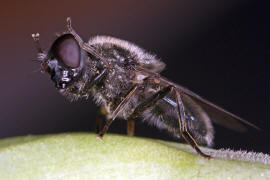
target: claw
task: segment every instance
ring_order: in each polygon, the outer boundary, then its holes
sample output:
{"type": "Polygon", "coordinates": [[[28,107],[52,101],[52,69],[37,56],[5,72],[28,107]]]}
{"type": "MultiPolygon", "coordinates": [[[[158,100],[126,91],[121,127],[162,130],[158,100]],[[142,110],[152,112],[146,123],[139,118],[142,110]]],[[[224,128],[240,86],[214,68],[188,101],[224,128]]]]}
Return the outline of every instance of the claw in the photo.
{"type": "Polygon", "coordinates": [[[97,139],[101,141],[103,141],[103,137],[99,135],[97,135],[96,138],[97,139]]]}

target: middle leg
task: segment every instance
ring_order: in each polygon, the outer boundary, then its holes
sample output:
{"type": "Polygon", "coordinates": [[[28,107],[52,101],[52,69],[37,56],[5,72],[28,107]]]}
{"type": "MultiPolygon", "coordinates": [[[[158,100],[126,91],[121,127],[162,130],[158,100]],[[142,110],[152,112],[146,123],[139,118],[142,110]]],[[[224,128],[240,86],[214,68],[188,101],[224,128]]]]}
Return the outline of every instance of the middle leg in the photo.
{"type": "Polygon", "coordinates": [[[127,122],[127,135],[130,136],[134,136],[135,126],[135,120],[133,119],[128,119],[127,122]]]}
{"type": "Polygon", "coordinates": [[[153,95],[137,106],[132,114],[128,117],[128,121],[133,121],[144,112],[149,108],[156,104],[158,100],[162,99],[163,98],[170,93],[173,87],[171,85],[160,90],[153,95]]]}
{"type": "Polygon", "coordinates": [[[100,139],[102,139],[102,138],[107,131],[109,127],[114,120],[123,109],[126,104],[128,103],[129,99],[133,96],[136,91],[138,87],[136,84],[130,91],[127,95],[120,103],[116,108],[112,114],[111,114],[109,118],[106,122],[102,130],[99,132],[97,137],[100,139]]]}

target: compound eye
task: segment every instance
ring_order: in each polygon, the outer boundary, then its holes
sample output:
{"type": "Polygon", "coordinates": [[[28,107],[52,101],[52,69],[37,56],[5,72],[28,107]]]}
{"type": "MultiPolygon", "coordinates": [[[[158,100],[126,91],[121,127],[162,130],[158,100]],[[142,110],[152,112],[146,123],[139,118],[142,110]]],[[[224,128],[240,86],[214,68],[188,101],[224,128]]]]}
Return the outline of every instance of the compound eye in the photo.
{"type": "Polygon", "coordinates": [[[71,34],[67,34],[60,37],[56,40],[52,46],[52,52],[55,57],[65,65],[71,68],[75,68],[79,67],[80,63],[80,48],[77,42],[71,34]]]}

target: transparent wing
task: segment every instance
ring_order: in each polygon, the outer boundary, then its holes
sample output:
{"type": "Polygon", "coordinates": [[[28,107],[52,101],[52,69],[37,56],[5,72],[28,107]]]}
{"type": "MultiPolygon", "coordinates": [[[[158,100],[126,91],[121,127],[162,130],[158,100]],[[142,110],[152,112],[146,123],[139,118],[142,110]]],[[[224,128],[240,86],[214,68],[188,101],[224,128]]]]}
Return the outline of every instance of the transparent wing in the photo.
{"type": "Polygon", "coordinates": [[[201,97],[188,89],[176,84],[174,84],[180,92],[185,94],[187,95],[200,106],[202,107],[202,108],[208,115],[213,122],[217,124],[233,130],[235,131],[242,132],[246,131],[248,127],[244,126],[247,125],[259,130],[261,128],[259,128],[255,125],[247,121],[236,115],[231,113],[224,109],[201,97]]]}
{"type": "Polygon", "coordinates": [[[171,85],[177,88],[177,90],[181,93],[179,94],[184,94],[191,98],[186,98],[183,100],[190,104],[192,109],[192,102],[194,102],[200,106],[207,114],[214,123],[239,132],[243,132],[247,130],[247,127],[244,125],[247,125],[254,128],[258,130],[260,130],[260,128],[253,124],[230,112],[219,106],[218,106],[211,102],[203,98],[195,93],[184,87],[172,82],[161,76],[160,75],[143,68],[136,67],[135,70],[155,79],[165,86],[171,85]]]}

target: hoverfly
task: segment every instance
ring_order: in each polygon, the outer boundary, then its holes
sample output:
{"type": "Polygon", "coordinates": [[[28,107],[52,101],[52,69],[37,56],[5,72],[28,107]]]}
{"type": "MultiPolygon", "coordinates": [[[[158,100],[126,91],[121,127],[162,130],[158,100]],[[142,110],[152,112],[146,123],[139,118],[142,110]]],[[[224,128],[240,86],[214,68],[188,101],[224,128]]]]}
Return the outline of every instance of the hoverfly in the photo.
{"type": "MultiPolygon", "coordinates": [[[[47,53],[43,51],[39,43],[39,34],[32,34],[38,50],[38,58],[41,62],[41,66],[42,72],[48,73],[59,92],[72,101],[81,98],[88,98],[90,94],[101,108],[101,111],[107,118],[105,125],[98,133],[97,137],[102,138],[107,131],[112,122],[117,118],[121,118],[128,121],[127,131],[128,135],[134,135],[134,121],[138,116],[144,121],[160,129],[166,130],[176,138],[182,138],[195,149],[198,153],[204,157],[210,158],[211,157],[201,151],[197,144],[211,146],[214,138],[214,130],[211,121],[230,129],[238,131],[242,131],[246,130],[245,124],[257,128],[256,126],[212,103],[189,90],[161,76],[160,73],[165,67],[165,63],[160,60],[154,55],[149,53],[132,43],[112,37],[106,36],[97,36],[90,38],[89,42],[84,42],[71,26],[71,19],[67,17],[67,31],[63,33],[55,40],[47,53]]],[[[100,125],[100,119],[96,122],[100,125]]]]}

